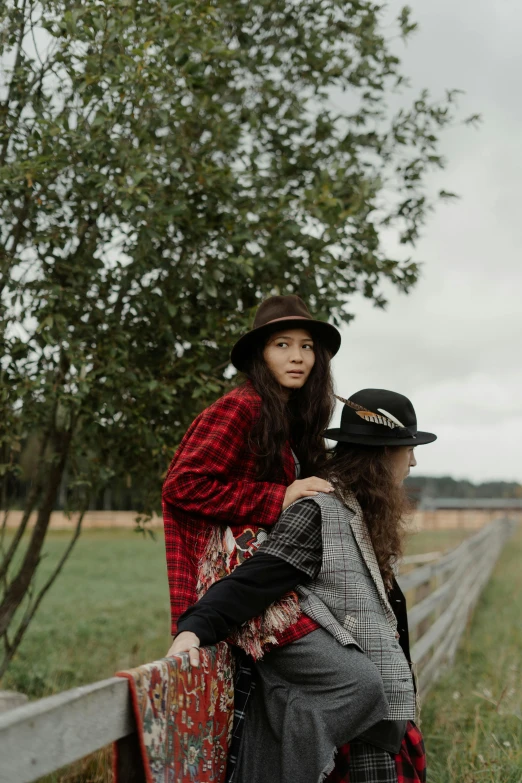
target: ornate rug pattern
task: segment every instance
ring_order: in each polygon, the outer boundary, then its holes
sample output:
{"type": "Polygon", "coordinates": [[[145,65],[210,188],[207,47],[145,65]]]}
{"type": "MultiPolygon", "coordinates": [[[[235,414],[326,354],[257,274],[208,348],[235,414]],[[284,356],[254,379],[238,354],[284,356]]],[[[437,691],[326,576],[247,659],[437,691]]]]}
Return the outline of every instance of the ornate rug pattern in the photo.
{"type": "MultiPolygon", "coordinates": [[[[190,667],[187,655],[166,658],[134,669],[118,672],[117,676],[126,678],[129,684],[138,733],[145,780],[149,783],[222,783],[225,779],[227,756],[234,712],[234,660],[227,643],[221,643],[216,646],[200,649],[200,669],[190,667]]],[[[115,759],[115,783],[127,783],[117,777],[118,763],[115,759]]]]}

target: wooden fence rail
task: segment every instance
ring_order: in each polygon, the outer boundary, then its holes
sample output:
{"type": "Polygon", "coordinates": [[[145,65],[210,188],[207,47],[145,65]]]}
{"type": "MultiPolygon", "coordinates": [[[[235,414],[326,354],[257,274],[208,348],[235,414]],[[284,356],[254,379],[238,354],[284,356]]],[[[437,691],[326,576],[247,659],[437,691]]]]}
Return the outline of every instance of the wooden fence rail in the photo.
{"type": "MultiPolygon", "coordinates": [[[[137,775],[135,729],[127,681],[119,678],[110,679],[77,688],[13,709],[0,716],[0,783],[29,783],[83,757],[116,740],[126,739],[119,753],[125,783],[140,783],[137,775]]],[[[428,562],[398,578],[408,599],[410,632],[413,641],[412,658],[417,662],[421,695],[425,695],[444,667],[451,663],[474,606],[505,543],[512,533],[516,523],[507,519],[500,519],[489,524],[444,556],[427,558],[428,562]]]]}

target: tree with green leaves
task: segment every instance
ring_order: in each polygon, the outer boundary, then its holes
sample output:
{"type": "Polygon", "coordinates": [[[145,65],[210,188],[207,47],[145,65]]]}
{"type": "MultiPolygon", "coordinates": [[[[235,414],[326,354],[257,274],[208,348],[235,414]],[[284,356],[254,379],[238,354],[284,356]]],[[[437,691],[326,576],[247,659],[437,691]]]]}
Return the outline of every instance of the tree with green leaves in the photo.
{"type": "Polygon", "coordinates": [[[189,421],[227,388],[228,348],[247,325],[259,300],[269,294],[299,292],[319,317],[330,316],[337,323],[351,319],[346,305],[357,292],[383,307],[382,280],[408,292],[418,277],[418,264],[389,257],[381,243],[382,230],[394,228],[403,244],[413,245],[433,202],[426,189],[426,174],[444,164],[439,151],[439,133],[454,120],[455,92],[436,103],[425,92],[394,115],[387,105],[388,94],[406,86],[395,47],[416,28],[405,7],[393,32],[383,20],[384,3],[359,0],[224,0],[214,6],[203,0],[1,0],[0,57],[4,77],[0,101],[1,436],[0,453],[4,515],[0,551],[0,638],[3,642],[0,675],[4,672],[37,608],[79,535],[83,515],[94,493],[120,478],[140,487],[146,514],[158,505],[162,474],[189,421]],[[76,533],[50,580],[36,591],[35,579],[52,511],[66,474],[68,509],[77,513],[76,533]],[[29,443],[33,467],[20,525],[12,536],[6,533],[10,488],[21,469],[18,455],[29,443]],[[337,108],[342,93],[348,108],[337,108]]]}

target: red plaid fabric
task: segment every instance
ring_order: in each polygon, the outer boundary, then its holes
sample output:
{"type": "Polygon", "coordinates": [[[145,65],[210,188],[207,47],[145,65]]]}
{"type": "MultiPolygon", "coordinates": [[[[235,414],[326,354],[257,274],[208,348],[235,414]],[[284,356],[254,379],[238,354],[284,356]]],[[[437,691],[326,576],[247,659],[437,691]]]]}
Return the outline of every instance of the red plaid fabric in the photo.
{"type": "MultiPolygon", "coordinates": [[[[364,779],[364,783],[396,783],[426,783],[426,757],[423,739],[420,731],[413,722],[408,722],[407,730],[399,753],[395,757],[395,768],[391,782],[387,770],[389,763],[389,755],[384,751],[379,751],[383,754],[383,761],[387,762],[379,769],[378,759],[372,757],[372,763],[365,769],[364,761],[358,760],[357,769],[351,764],[350,749],[349,743],[343,746],[337,751],[335,768],[326,779],[325,783],[358,783],[364,779]]],[[[373,749],[375,757],[380,753],[377,749],[373,749]]],[[[358,743],[359,747],[364,747],[364,743],[358,743]]]]}
{"type": "MultiPolygon", "coordinates": [[[[172,460],[163,486],[162,501],[171,610],[172,634],[176,634],[177,618],[196,601],[197,570],[207,542],[210,525],[228,525],[237,539],[244,531],[273,526],[280,515],[287,486],[295,480],[295,465],[289,444],[285,445],[283,456],[284,473],[277,482],[261,482],[256,479],[256,458],[248,448],[248,435],[260,411],[261,399],[249,382],[225,395],[201,413],[190,426],[172,460]]],[[[303,614],[300,620],[279,636],[279,643],[286,644],[295,641],[319,626],[303,614]]]]}
{"type": "Polygon", "coordinates": [[[407,731],[403,741],[400,753],[395,757],[398,783],[426,783],[426,754],[422,734],[415,724],[409,721],[407,731]]]}

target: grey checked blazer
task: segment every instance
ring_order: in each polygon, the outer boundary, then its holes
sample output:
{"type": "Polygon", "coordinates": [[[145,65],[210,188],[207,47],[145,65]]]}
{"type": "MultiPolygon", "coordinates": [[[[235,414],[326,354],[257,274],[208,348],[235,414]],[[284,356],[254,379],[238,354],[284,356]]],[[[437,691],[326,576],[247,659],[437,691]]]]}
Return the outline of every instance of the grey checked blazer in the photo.
{"type": "Polygon", "coordinates": [[[343,503],[337,496],[321,493],[313,499],[320,506],[322,521],[323,559],[321,570],[315,580],[298,588],[302,611],[331,633],[342,645],[355,644],[374,662],[380,671],[390,708],[389,720],[415,720],[415,694],[410,667],[396,637],[397,621],[390,605],[374,552],[359,504],[353,495],[346,496],[343,503]]]}

